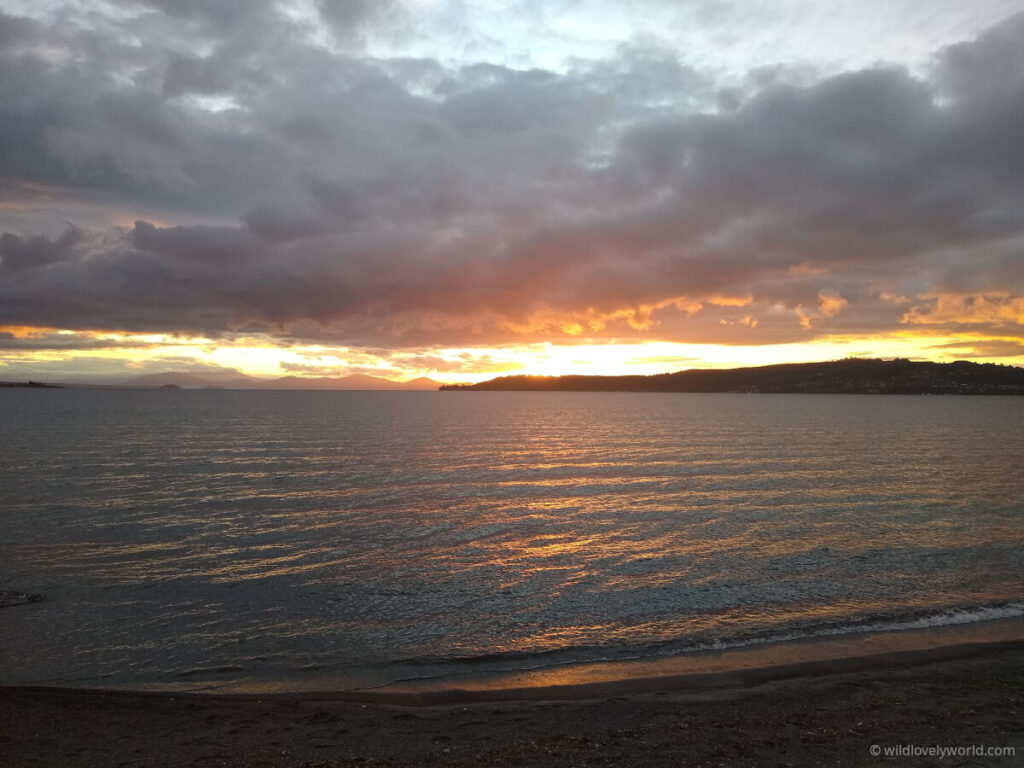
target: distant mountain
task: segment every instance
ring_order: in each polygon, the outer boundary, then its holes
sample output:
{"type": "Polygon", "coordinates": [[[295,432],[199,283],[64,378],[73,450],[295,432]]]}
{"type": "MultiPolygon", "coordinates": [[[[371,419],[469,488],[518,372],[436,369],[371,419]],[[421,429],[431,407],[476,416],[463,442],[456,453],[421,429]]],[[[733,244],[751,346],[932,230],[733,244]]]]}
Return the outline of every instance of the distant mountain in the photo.
{"type": "Polygon", "coordinates": [[[442,386],[440,383],[427,377],[419,377],[403,383],[403,388],[411,390],[436,391],[442,386]]]}
{"type": "Polygon", "coordinates": [[[233,389],[250,387],[259,381],[243,375],[235,371],[205,373],[200,375],[183,372],[167,372],[143,375],[121,382],[121,386],[135,388],[158,388],[172,384],[184,389],[194,389],[212,387],[233,389]]]}
{"type": "Polygon", "coordinates": [[[289,376],[259,383],[260,388],[271,389],[330,390],[427,390],[436,391],[441,385],[437,382],[423,377],[407,382],[397,382],[392,380],[361,374],[353,374],[336,378],[322,377],[307,377],[289,376]]]}
{"type": "Polygon", "coordinates": [[[135,388],[160,388],[172,385],[185,389],[216,388],[221,389],[322,390],[425,390],[436,391],[440,386],[439,382],[423,377],[406,382],[399,382],[362,374],[355,374],[336,378],[287,376],[278,379],[268,380],[248,377],[233,371],[200,375],[183,372],[168,372],[144,375],[122,382],[121,386],[135,388]]]}
{"type": "Polygon", "coordinates": [[[851,358],[832,362],[788,364],[720,370],[690,370],[650,376],[506,376],[471,385],[444,385],[441,390],[610,391],[682,392],[817,393],[850,394],[945,394],[1024,395],[1024,368],[959,361],[947,364],[911,361],[904,359],[888,360],[851,358]]]}

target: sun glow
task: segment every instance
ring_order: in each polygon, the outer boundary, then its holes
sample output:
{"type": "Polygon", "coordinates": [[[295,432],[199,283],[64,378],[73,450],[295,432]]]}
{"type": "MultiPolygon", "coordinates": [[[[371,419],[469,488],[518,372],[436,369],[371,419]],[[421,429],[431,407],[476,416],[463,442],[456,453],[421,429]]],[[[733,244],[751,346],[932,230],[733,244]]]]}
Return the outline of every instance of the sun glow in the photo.
{"type": "Polygon", "coordinates": [[[628,342],[584,340],[574,344],[546,342],[479,347],[438,347],[386,350],[370,350],[344,346],[280,344],[270,337],[211,338],[101,331],[72,331],[47,328],[5,327],[0,332],[8,340],[0,355],[0,379],[32,378],[62,382],[101,374],[126,379],[139,374],[170,371],[230,371],[256,378],[339,376],[358,372],[397,381],[428,377],[442,383],[473,383],[508,374],[558,375],[647,375],[693,368],[724,368],[818,361],[851,357],[902,357],[946,362],[959,359],[1016,364],[1024,363],[1020,338],[1012,336],[930,334],[914,328],[878,335],[833,335],[798,343],[750,345],[694,344],[657,340],[628,342]]]}

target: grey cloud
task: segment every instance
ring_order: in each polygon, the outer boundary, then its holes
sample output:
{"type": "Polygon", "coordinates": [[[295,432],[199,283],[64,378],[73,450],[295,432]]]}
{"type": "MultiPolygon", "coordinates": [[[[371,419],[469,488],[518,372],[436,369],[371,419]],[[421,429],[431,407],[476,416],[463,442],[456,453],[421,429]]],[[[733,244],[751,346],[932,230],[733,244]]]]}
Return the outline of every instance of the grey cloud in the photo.
{"type": "MultiPolygon", "coordinates": [[[[906,286],[1023,290],[1016,239],[1024,237],[1024,151],[1018,138],[1024,107],[1024,15],[940,55],[930,80],[887,66],[797,83],[778,72],[721,102],[714,80],[659,48],[633,44],[606,62],[583,63],[565,74],[488,65],[451,69],[433,60],[379,60],[312,48],[289,22],[249,37],[235,31],[240,4],[207,11],[204,3],[148,3],[161,10],[131,23],[168,29],[168,47],[140,53],[91,30],[70,32],[5,17],[2,25],[80,51],[85,69],[57,65],[28,49],[0,52],[13,77],[0,85],[0,168],[12,178],[93,193],[126,211],[140,201],[168,211],[169,227],[138,221],[131,230],[64,239],[7,233],[1,241],[0,322],[136,330],[184,330],[215,334],[247,330],[342,344],[494,343],[530,337],[514,330],[538,312],[597,313],[717,294],[754,297],[750,308],[663,309],[650,333],[688,340],[807,339],[808,334],[895,327],[901,311],[877,296],[906,286]],[[802,329],[795,309],[814,310],[829,290],[849,304],[802,329]],[[178,211],[233,217],[239,223],[216,227],[173,226],[178,211]],[[181,44],[183,26],[199,25],[211,43],[205,53],[181,44]],[[188,97],[207,94],[234,98],[222,112],[197,107],[188,97]],[[823,270],[794,277],[787,268],[805,261],[823,270]],[[138,73],[131,82],[113,76],[122,66],[138,73]],[[755,329],[737,322],[752,313],[760,317],[755,329]]],[[[321,4],[320,13],[342,27],[389,23],[363,3],[321,4]]],[[[624,337],[636,333],[622,318],[593,333],[624,337]]]]}
{"type": "Polygon", "coordinates": [[[173,98],[192,93],[208,95],[229,93],[246,86],[266,85],[265,75],[252,65],[246,65],[221,54],[204,57],[187,55],[171,50],[167,56],[167,63],[163,78],[162,95],[173,98]]]}
{"type": "Polygon", "coordinates": [[[148,8],[172,16],[193,20],[197,20],[218,25],[229,25],[237,23],[249,15],[269,6],[268,2],[257,0],[221,0],[215,3],[211,3],[204,0],[120,0],[119,4],[127,7],[148,8]]]}
{"type": "Polygon", "coordinates": [[[551,133],[566,132],[577,136],[583,125],[600,116],[602,111],[599,95],[579,82],[541,70],[519,72],[491,65],[479,65],[466,69],[464,76],[474,80],[482,69],[488,73],[487,84],[450,97],[443,105],[439,114],[460,132],[472,136],[504,135],[536,131],[551,133]]]}
{"type": "Polygon", "coordinates": [[[17,17],[4,13],[0,13],[0,50],[11,53],[15,52],[20,53],[36,44],[45,40],[47,36],[44,26],[36,21],[25,17],[17,17]]]}
{"type": "Polygon", "coordinates": [[[9,273],[17,273],[28,270],[39,269],[73,258],[73,251],[82,238],[82,232],[70,226],[58,237],[51,239],[42,236],[20,237],[6,232],[0,235],[0,269],[9,273]]]}
{"type": "Polygon", "coordinates": [[[939,52],[936,63],[939,81],[944,91],[962,104],[1003,103],[1008,92],[1018,88],[1024,81],[1024,58],[1019,54],[1024,31],[1024,14],[1019,14],[983,33],[977,40],[952,45],[939,52]]]}
{"type": "Polygon", "coordinates": [[[275,243],[285,243],[319,235],[327,229],[327,225],[324,221],[308,213],[299,206],[285,204],[276,206],[267,204],[260,206],[244,215],[243,219],[250,230],[262,239],[275,243]]]}
{"type": "Polygon", "coordinates": [[[717,96],[717,87],[712,79],[695,68],[683,62],[675,51],[662,47],[632,42],[620,46],[614,58],[592,64],[582,62],[576,75],[598,92],[612,96],[619,104],[628,105],[634,119],[643,118],[646,112],[656,112],[667,101],[690,108],[700,108],[712,105],[717,96]]]}
{"type": "Polygon", "coordinates": [[[0,332],[0,350],[29,352],[33,351],[56,350],[64,352],[75,351],[122,349],[135,349],[152,348],[157,345],[138,342],[110,339],[100,339],[82,338],[78,335],[65,335],[49,334],[39,337],[19,338],[7,332],[0,332]]]}
{"type": "Polygon", "coordinates": [[[203,38],[216,41],[263,38],[265,29],[283,26],[285,20],[276,12],[274,0],[219,0],[212,2],[205,0],[112,0],[136,15],[140,11],[147,12],[127,23],[130,31],[135,31],[162,42],[180,36],[186,39],[203,38]],[[176,22],[174,26],[167,24],[168,20],[176,22]]]}
{"type": "Polygon", "coordinates": [[[326,21],[340,34],[347,37],[369,22],[392,16],[399,12],[400,6],[391,0],[318,0],[317,5],[322,18],[326,21]]]}
{"type": "Polygon", "coordinates": [[[257,242],[243,230],[236,227],[175,227],[159,228],[146,221],[136,221],[131,234],[132,244],[141,251],[158,255],[173,260],[211,263],[221,267],[235,268],[257,254],[257,242]]]}

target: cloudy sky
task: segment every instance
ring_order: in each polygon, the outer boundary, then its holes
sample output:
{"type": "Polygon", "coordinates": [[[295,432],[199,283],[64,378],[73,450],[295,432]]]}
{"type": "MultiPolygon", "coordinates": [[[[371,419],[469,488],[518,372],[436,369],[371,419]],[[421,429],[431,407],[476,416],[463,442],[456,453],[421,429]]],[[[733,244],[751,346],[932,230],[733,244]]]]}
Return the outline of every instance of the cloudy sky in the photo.
{"type": "Polygon", "coordinates": [[[855,355],[1024,362],[1024,1],[1008,0],[764,0],[0,0],[0,379],[114,377],[166,370],[234,369],[257,376],[369,373],[400,379],[424,375],[446,381],[475,381],[503,373],[643,372],[826,359],[855,355]]]}

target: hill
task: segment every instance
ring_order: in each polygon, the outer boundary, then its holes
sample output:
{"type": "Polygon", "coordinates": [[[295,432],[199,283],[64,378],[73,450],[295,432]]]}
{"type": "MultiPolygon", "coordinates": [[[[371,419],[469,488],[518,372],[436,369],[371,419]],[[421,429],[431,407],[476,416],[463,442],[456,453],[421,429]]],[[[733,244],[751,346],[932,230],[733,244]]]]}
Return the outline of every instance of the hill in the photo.
{"type": "Polygon", "coordinates": [[[907,360],[852,359],[816,363],[786,364],[719,370],[696,369],[649,376],[506,376],[472,385],[446,385],[441,390],[511,391],[602,391],[802,393],[861,394],[951,394],[1024,395],[1024,368],[959,361],[950,363],[915,362],[907,360]]]}

